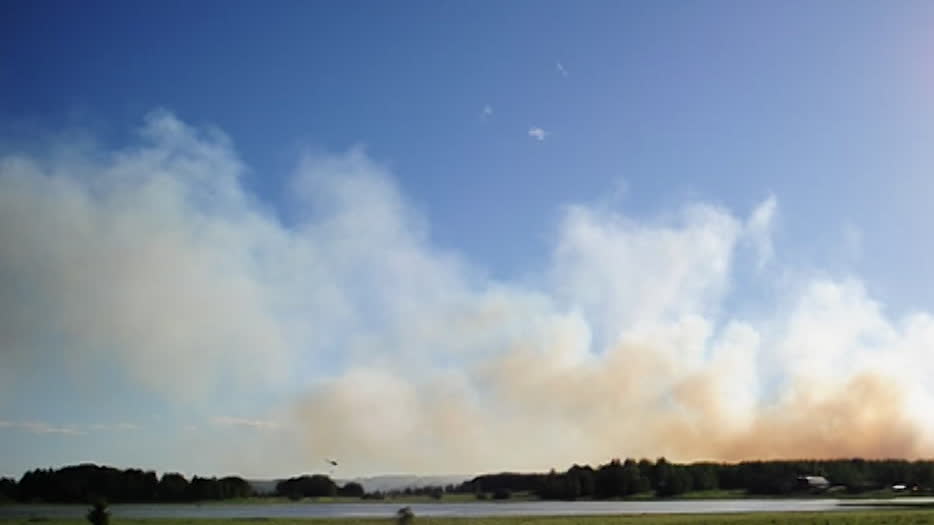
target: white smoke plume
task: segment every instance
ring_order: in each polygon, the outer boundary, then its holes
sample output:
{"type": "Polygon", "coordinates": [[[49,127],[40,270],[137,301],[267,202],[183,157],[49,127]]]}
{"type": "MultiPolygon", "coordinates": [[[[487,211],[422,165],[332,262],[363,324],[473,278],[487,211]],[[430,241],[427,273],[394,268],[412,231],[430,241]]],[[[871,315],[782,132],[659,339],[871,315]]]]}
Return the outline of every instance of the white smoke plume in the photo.
{"type": "MultiPolygon", "coordinates": [[[[799,282],[774,291],[775,304],[761,306],[769,315],[749,318],[725,308],[738,264],[755,264],[762,280],[774,279],[767,266],[781,263],[769,235],[779,202],[770,196],[746,218],[717,206],[697,202],[659,219],[634,219],[614,208],[569,204],[556,230],[551,256],[520,283],[485,279],[481,267],[432,246],[427,218],[405,201],[389,172],[361,151],[304,157],[290,187],[293,200],[284,219],[244,189],[245,167],[223,133],[190,127],[165,111],[148,116],[135,146],[122,149],[60,148],[47,155],[7,153],[0,165],[0,383],[42,380],[45,367],[63,362],[77,374],[96,374],[92,362],[114,362],[132,381],[179,404],[223,394],[234,399],[272,392],[286,402],[268,408],[268,428],[276,429],[264,456],[300,452],[310,458],[340,456],[343,475],[388,472],[438,473],[544,469],[620,456],[667,456],[674,460],[861,456],[865,457],[934,455],[930,419],[934,318],[924,311],[893,320],[853,276],[799,282]],[[743,246],[756,249],[750,263],[743,246]]],[[[251,454],[230,448],[231,458],[251,454]]]]}

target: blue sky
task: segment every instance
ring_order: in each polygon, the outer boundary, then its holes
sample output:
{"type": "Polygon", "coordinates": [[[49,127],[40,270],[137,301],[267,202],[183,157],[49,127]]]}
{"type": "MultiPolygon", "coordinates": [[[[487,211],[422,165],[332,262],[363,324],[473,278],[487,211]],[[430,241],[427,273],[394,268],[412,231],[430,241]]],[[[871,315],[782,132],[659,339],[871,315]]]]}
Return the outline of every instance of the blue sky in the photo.
{"type": "MultiPolygon", "coordinates": [[[[248,183],[273,205],[282,199],[282,181],[300,147],[340,149],[363,143],[373,157],[391,163],[407,193],[432,217],[433,237],[442,245],[479,254],[494,274],[512,276],[545,250],[541,239],[558,203],[599,198],[625,181],[628,207],[645,212],[695,196],[745,210],[772,191],[790,208],[784,224],[817,251],[848,222],[863,231],[864,240],[889,252],[902,230],[923,227],[926,200],[931,78],[927,65],[929,5],[909,2],[890,10],[871,3],[824,4],[664,3],[511,4],[434,2],[376,5],[365,3],[287,3],[271,10],[236,2],[221,9],[210,3],[166,2],[157,8],[105,2],[79,6],[39,2],[13,5],[3,30],[18,44],[5,54],[2,115],[10,134],[20,138],[21,126],[79,125],[119,144],[147,110],[165,107],[191,123],[216,125],[232,136],[253,170],[248,183]],[[527,130],[535,125],[551,132],[547,145],[528,140],[527,130]],[[557,61],[567,67],[567,78],[556,72],[557,61]],[[481,114],[487,104],[495,111],[489,119],[481,114]],[[514,202],[522,202],[522,213],[512,213],[514,202]],[[879,210],[865,220],[865,208],[879,210]]],[[[892,285],[897,300],[923,307],[932,289],[898,278],[928,268],[927,247],[898,242],[909,270],[871,266],[892,285]]]]}
{"type": "MultiPolygon", "coordinates": [[[[761,404],[792,403],[811,351],[797,351],[817,339],[836,349],[826,363],[855,362],[865,367],[838,373],[841,382],[909,355],[926,361],[924,329],[934,305],[929,236],[934,104],[930,63],[934,7],[925,2],[708,2],[281,2],[269,7],[251,3],[14,2],[4,6],[0,28],[7,44],[0,55],[0,151],[4,159],[4,269],[7,319],[29,320],[5,339],[9,385],[0,406],[0,473],[17,476],[26,468],[85,460],[192,472],[270,475],[319,468],[318,457],[360,453],[348,473],[545,467],[567,460],[600,460],[611,450],[600,440],[567,435],[515,462],[478,449],[451,462],[451,429],[439,414],[455,413],[478,443],[507,430],[508,410],[492,420],[470,419],[491,399],[526,416],[528,426],[568,424],[564,417],[527,404],[533,389],[554,386],[534,373],[522,389],[506,388],[497,372],[535,348],[547,354],[554,325],[568,329],[555,338],[599,361],[574,372],[585,378],[593,366],[616,378],[610,350],[636,341],[679,363],[656,398],[618,405],[618,413],[636,413],[676,394],[697,375],[724,377],[717,388],[754,388],[752,408],[738,407],[736,429],[757,428],[761,404]],[[408,450],[407,430],[349,420],[323,432],[321,419],[391,396],[429,431],[427,461],[408,450]],[[92,319],[134,315],[93,329],[69,305],[88,281],[105,287],[139,283],[156,270],[167,276],[160,286],[88,301],[92,319]],[[730,380],[717,351],[754,346],[754,387],[730,380]],[[278,449],[277,458],[244,458],[229,450],[199,454],[198,447],[218,438],[278,449]],[[175,388],[162,369],[172,359],[194,371],[177,379],[196,383],[204,368],[222,370],[201,389],[175,388]],[[459,308],[500,314],[455,344],[465,315],[432,317],[459,308]],[[813,307],[841,326],[829,343],[802,324],[813,307]],[[447,374],[455,374],[454,409],[426,404],[447,374]],[[199,291],[179,310],[150,296],[174,288],[199,291]],[[161,318],[168,333],[149,354],[144,318],[161,318]],[[218,309],[201,330],[177,329],[179,318],[218,309]],[[275,381],[266,385],[237,377],[258,360],[275,381]],[[436,375],[392,368],[407,358],[430,363],[436,375]],[[162,194],[107,177],[147,180],[159,174],[162,194]],[[274,356],[252,354],[258,346],[281,348],[274,356]],[[80,261],[100,267],[100,275],[84,275],[80,261]],[[336,446],[349,434],[357,448],[336,446]],[[160,368],[161,380],[143,373],[160,368]]],[[[626,426],[606,437],[632,439],[634,454],[721,458],[723,449],[658,444],[626,426]]],[[[919,442],[901,451],[852,443],[852,453],[912,455],[934,450],[919,442]]],[[[569,424],[592,430],[596,414],[569,424]]]]}

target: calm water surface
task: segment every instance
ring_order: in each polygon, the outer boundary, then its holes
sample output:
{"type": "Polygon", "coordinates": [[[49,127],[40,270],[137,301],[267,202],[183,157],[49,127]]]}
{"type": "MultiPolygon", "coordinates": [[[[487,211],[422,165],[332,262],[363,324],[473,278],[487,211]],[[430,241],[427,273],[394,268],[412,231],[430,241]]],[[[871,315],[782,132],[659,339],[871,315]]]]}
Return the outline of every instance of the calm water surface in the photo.
{"type": "MultiPolygon", "coordinates": [[[[877,500],[843,501],[832,499],[772,499],[768,500],[738,499],[734,500],[649,501],[526,502],[504,503],[456,503],[414,504],[410,505],[417,516],[462,516],[466,517],[528,515],[584,515],[607,514],[770,512],[803,511],[828,511],[858,509],[853,503],[879,503],[893,500],[877,500]]],[[[386,503],[333,503],[329,504],[290,503],[286,504],[117,504],[110,506],[112,516],[119,518],[278,518],[351,517],[390,517],[403,505],[386,503]]],[[[0,505],[0,518],[44,517],[49,518],[82,518],[88,509],[87,505],[0,505]]],[[[913,502],[934,502],[934,498],[909,498],[913,502]]]]}

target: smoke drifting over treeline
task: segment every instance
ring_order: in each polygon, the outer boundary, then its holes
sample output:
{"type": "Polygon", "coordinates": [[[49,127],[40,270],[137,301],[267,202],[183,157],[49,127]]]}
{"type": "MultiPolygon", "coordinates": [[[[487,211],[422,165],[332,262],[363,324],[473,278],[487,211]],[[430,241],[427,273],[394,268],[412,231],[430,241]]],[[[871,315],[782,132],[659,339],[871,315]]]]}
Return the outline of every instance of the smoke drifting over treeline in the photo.
{"type": "Polygon", "coordinates": [[[114,502],[173,502],[215,500],[262,496],[286,497],[290,499],[343,497],[348,498],[382,499],[386,497],[420,495],[442,500],[446,493],[468,493],[480,499],[509,499],[513,493],[529,494],[542,499],[603,499],[650,495],[668,497],[696,491],[733,490],[749,494],[792,495],[847,492],[853,494],[884,490],[910,490],[915,493],[930,493],[934,488],[934,461],[923,461],[850,459],[846,460],[788,460],[743,462],[731,464],[704,462],[678,465],[661,458],[657,460],[615,459],[600,465],[574,465],[562,472],[484,474],[470,479],[426,485],[413,478],[380,481],[393,484],[379,488],[370,483],[351,481],[338,482],[323,474],[307,474],[279,480],[251,481],[235,476],[216,478],[194,476],[190,482],[179,473],[164,473],[159,478],[155,472],[136,469],[123,470],[88,464],[25,472],[19,480],[0,478],[0,501],[83,503],[102,498],[114,502]]]}
{"type": "MultiPolygon", "coordinates": [[[[338,456],[345,474],[388,472],[450,473],[509,469],[529,471],[623,455],[698,460],[800,457],[913,457],[934,455],[930,418],[934,318],[924,311],[892,319],[854,276],[809,278],[785,266],[770,234],[781,207],[774,196],[742,215],[712,204],[694,203],[658,218],[634,218],[606,204],[569,204],[555,229],[549,258],[523,278],[505,282],[485,278],[481,267],[432,245],[427,218],[404,199],[388,171],[357,148],[343,154],[304,157],[289,186],[290,201],[276,213],[244,188],[244,166],[220,131],[190,128],[168,112],[150,114],[135,145],[114,151],[60,142],[45,153],[9,153],[0,161],[0,383],[12,390],[56,372],[93,376],[99,361],[117,367],[127,381],[180,407],[193,400],[270,398],[265,424],[253,425],[266,454],[304,454],[308,462],[338,456]],[[729,297],[751,286],[767,299],[746,311],[729,307],[729,297]]],[[[258,462],[260,454],[230,447],[229,461],[258,462]]]]}

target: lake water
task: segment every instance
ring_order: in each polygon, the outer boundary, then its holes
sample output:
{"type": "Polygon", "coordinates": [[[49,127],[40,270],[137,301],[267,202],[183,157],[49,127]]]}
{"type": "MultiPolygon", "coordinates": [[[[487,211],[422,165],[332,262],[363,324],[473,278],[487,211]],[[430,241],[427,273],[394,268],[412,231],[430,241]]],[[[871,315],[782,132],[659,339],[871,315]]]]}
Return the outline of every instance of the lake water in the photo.
{"type": "MultiPolygon", "coordinates": [[[[766,512],[811,511],[834,511],[860,508],[852,504],[890,502],[894,500],[776,499],[738,499],[730,500],[633,501],[533,502],[496,502],[415,504],[409,505],[417,516],[461,516],[466,517],[528,515],[598,515],[621,514],[766,512]]],[[[114,518],[289,518],[342,517],[391,517],[403,505],[386,503],[290,503],[280,504],[116,504],[109,507],[114,518]]],[[[82,518],[88,509],[87,505],[0,505],[0,518],[22,518],[35,517],[58,518],[82,518]]],[[[934,498],[910,498],[911,502],[934,502],[934,498]]]]}

